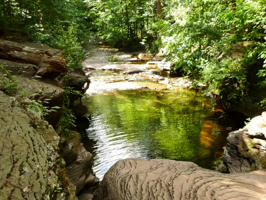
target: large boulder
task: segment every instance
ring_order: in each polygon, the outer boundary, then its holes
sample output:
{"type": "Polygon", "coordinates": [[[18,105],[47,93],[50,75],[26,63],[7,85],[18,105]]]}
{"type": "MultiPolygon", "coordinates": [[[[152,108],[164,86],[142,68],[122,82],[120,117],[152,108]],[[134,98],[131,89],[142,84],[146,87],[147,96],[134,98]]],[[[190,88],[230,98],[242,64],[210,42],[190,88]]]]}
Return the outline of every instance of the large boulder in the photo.
{"type": "Polygon", "coordinates": [[[238,200],[242,199],[255,200],[261,200],[266,199],[266,171],[257,171],[245,174],[223,174],[218,172],[205,169],[199,167],[195,164],[190,162],[184,162],[169,160],[153,159],[155,160],[133,159],[120,160],[108,171],[100,185],[100,189],[94,197],[93,200],[162,200],[190,200],[194,199],[203,200],[224,200],[233,199],[238,200]]]}
{"type": "Polygon", "coordinates": [[[266,169],[266,112],[263,112],[262,115],[252,118],[250,122],[242,129],[235,131],[231,132],[227,138],[227,144],[225,148],[224,154],[221,159],[226,168],[228,172],[233,173],[245,172],[258,169],[266,169]]]}
{"type": "Polygon", "coordinates": [[[7,95],[0,91],[0,133],[1,137],[0,148],[0,199],[10,199],[14,200],[29,199],[29,200],[36,199],[75,199],[75,194],[73,191],[69,193],[65,191],[73,189],[73,187],[69,187],[69,185],[65,185],[60,181],[67,181],[68,179],[62,175],[65,168],[60,168],[60,158],[58,152],[59,137],[53,128],[47,122],[36,116],[34,118],[16,102],[16,99],[7,95]]]}

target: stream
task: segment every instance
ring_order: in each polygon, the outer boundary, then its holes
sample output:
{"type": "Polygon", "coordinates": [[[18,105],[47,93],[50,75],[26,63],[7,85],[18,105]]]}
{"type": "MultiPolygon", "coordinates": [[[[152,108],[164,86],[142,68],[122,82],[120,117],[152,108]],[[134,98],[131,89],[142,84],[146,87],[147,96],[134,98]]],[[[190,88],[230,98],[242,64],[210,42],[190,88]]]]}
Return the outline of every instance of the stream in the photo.
{"type": "Polygon", "coordinates": [[[90,74],[91,83],[90,88],[87,92],[88,96],[82,99],[83,104],[87,106],[89,111],[87,115],[89,123],[83,134],[83,140],[84,146],[92,152],[94,156],[94,160],[93,169],[97,177],[101,180],[110,167],[120,159],[133,158],[159,158],[193,162],[204,168],[213,169],[215,162],[222,154],[228,132],[227,128],[217,124],[217,119],[212,115],[215,109],[211,100],[202,95],[202,93],[187,89],[186,85],[190,81],[180,78],[172,78],[168,75],[162,74],[160,69],[156,74],[154,68],[147,70],[147,66],[141,65],[137,66],[146,70],[142,70],[136,73],[127,73],[122,69],[125,64],[127,68],[134,67],[133,72],[137,64],[126,62],[115,63],[104,62],[102,60],[100,64],[91,62],[87,70],[90,74]],[[108,70],[102,68],[109,66],[108,70]],[[92,69],[93,63],[96,68],[92,69]],[[102,69],[97,69],[98,65],[102,69]],[[180,86],[180,81],[184,84],[180,86]]]}

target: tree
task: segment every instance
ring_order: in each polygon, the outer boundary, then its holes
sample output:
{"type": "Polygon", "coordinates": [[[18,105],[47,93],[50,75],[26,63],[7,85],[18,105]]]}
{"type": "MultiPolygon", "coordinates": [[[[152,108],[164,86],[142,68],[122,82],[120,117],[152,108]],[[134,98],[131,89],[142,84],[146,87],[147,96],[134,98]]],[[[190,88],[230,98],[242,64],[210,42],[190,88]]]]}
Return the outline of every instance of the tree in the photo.
{"type": "Polygon", "coordinates": [[[34,1],[24,0],[0,0],[0,33],[8,35],[13,35],[26,37],[32,41],[45,43],[53,47],[59,48],[63,50],[68,61],[68,66],[71,70],[77,68],[82,69],[80,64],[83,58],[82,42],[86,39],[88,34],[87,30],[89,24],[86,20],[87,10],[88,5],[82,0],[75,0],[71,1],[63,0],[38,0],[34,1]]]}
{"type": "Polygon", "coordinates": [[[161,0],[157,0],[157,10],[158,18],[161,18],[162,8],[161,0]]]}
{"type": "Polygon", "coordinates": [[[175,0],[168,0],[166,3],[163,26],[159,31],[159,46],[165,48],[167,53],[167,57],[174,62],[174,70],[181,70],[194,79],[195,83],[199,82],[204,83],[208,86],[208,91],[231,103],[236,103],[248,97],[257,98],[257,101],[262,98],[257,95],[259,86],[265,87],[265,79],[266,75],[265,66],[265,27],[264,23],[266,15],[266,8],[263,0],[255,1],[247,1],[239,0],[233,1],[225,0],[221,1],[215,0],[197,1],[175,0]]]}
{"type": "Polygon", "coordinates": [[[157,0],[128,0],[120,1],[122,0],[108,1],[97,1],[97,2],[90,0],[88,4],[93,5],[95,14],[95,15],[99,17],[95,18],[98,31],[98,35],[103,39],[116,46],[121,47],[134,48],[135,44],[139,44],[137,45],[138,49],[141,41],[149,36],[149,29],[151,22],[156,21],[157,19],[157,0]]]}

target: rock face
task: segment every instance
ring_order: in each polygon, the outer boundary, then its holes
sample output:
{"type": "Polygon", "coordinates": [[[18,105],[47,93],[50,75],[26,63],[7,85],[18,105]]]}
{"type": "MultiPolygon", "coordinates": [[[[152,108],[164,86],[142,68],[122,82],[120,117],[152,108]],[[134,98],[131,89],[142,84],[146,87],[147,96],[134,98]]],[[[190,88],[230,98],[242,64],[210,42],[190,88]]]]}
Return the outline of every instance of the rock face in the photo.
{"type": "Polygon", "coordinates": [[[47,199],[51,198],[66,199],[74,199],[74,197],[69,197],[65,194],[61,193],[62,198],[57,197],[57,190],[61,187],[57,173],[60,171],[56,164],[59,156],[56,150],[59,141],[59,137],[52,127],[46,122],[37,118],[33,119],[20,107],[15,104],[15,99],[8,96],[0,91],[0,97],[1,101],[0,108],[0,133],[1,137],[0,148],[0,158],[1,162],[0,167],[0,199],[9,199],[16,200],[27,199],[47,199]]]}
{"type": "Polygon", "coordinates": [[[258,169],[266,169],[266,112],[263,112],[261,116],[258,116],[252,119],[249,124],[244,127],[245,128],[230,133],[227,139],[227,145],[225,149],[224,154],[221,159],[223,163],[227,169],[230,173],[234,173],[245,172],[258,169]]]}
{"type": "MultiPolygon", "coordinates": [[[[55,129],[57,126],[61,115],[63,103],[63,96],[66,92],[61,88],[48,83],[43,82],[21,76],[22,77],[13,75],[14,80],[13,82],[14,84],[12,89],[16,91],[13,96],[18,100],[22,106],[28,107],[30,106],[32,111],[36,110],[35,111],[36,115],[37,113],[41,114],[43,111],[45,114],[45,118],[55,129]],[[57,105],[57,109],[54,109],[52,113],[51,109],[57,105]]],[[[5,86],[0,80],[0,90],[5,91],[5,86]]],[[[5,78],[4,74],[2,74],[0,69],[0,79],[4,80],[5,78]]]]}
{"type": "Polygon", "coordinates": [[[71,131],[70,135],[70,139],[63,141],[61,145],[62,153],[63,158],[65,159],[66,163],[67,174],[71,181],[76,187],[76,194],[80,193],[80,192],[85,186],[91,188],[91,194],[93,193],[95,188],[98,186],[99,182],[98,178],[96,178],[93,171],[92,170],[92,165],[93,157],[91,153],[87,152],[82,143],[81,142],[81,136],[78,132],[71,131]]]}
{"type": "Polygon", "coordinates": [[[65,59],[60,56],[58,56],[59,50],[55,51],[53,50],[55,49],[48,49],[44,47],[43,48],[37,47],[39,48],[30,47],[30,45],[25,46],[25,44],[22,44],[5,40],[0,40],[0,58],[11,61],[14,61],[20,63],[27,63],[36,66],[37,70],[36,75],[42,76],[47,75],[52,75],[50,74],[57,75],[67,72],[66,63],[65,59]]]}
{"type": "MultiPolygon", "coordinates": [[[[67,163],[67,168],[65,162],[59,154],[59,136],[55,129],[60,130],[59,121],[62,114],[65,92],[59,85],[60,80],[55,80],[54,76],[61,79],[67,70],[65,60],[61,55],[59,50],[52,49],[45,45],[27,44],[23,44],[2,40],[0,40],[0,57],[7,60],[0,59],[0,130],[1,137],[0,144],[0,199],[10,199],[14,200],[29,199],[47,199],[68,200],[77,199],[76,194],[82,190],[85,186],[90,188],[89,195],[91,195],[98,183],[98,179],[94,177],[91,167],[92,155],[84,149],[80,141],[80,137],[75,137],[74,141],[69,141],[66,146],[70,148],[67,155],[63,155],[67,163]],[[66,176],[69,175],[70,179],[66,176]]],[[[70,81],[65,84],[83,92],[82,84],[90,82],[84,74],[80,73],[76,74],[72,72],[67,77],[70,81]],[[74,76],[75,80],[71,81],[74,76]]]]}
{"type": "Polygon", "coordinates": [[[33,64],[25,63],[12,62],[12,61],[0,59],[0,64],[4,65],[12,74],[17,75],[22,75],[26,77],[34,77],[36,74],[39,68],[39,67],[33,64]]]}
{"type": "Polygon", "coordinates": [[[57,86],[47,83],[30,79],[23,77],[16,76],[16,81],[17,81],[20,88],[19,91],[19,95],[24,94],[23,98],[27,97],[31,100],[35,100],[37,102],[41,103],[43,106],[43,112],[45,112],[45,120],[47,120],[55,129],[58,125],[59,121],[62,111],[63,101],[65,90],[57,86]],[[51,111],[53,107],[57,106],[56,107],[58,108],[51,111]]]}
{"type": "Polygon", "coordinates": [[[223,174],[214,171],[203,169],[190,162],[184,162],[168,160],[154,160],[132,159],[120,160],[109,170],[105,176],[98,192],[94,197],[93,200],[139,200],[143,199],[152,200],[182,200],[180,199],[188,200],[192,199],[205,200],[221,200],[234,199],[238,200],[242,199],[255,200],[262,200],[266,198],[266,178],[265,180],[266,172],[264,171],[256,171],[251,173],[234,175],[232,174],[223,174]]]}

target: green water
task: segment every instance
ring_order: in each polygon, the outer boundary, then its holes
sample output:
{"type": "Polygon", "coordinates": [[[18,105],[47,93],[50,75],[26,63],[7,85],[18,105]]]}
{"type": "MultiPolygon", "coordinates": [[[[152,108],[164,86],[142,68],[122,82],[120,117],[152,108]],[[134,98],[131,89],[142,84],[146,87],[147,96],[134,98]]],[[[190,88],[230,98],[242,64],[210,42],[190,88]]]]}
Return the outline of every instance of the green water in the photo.
{"type": "Polygon", "coordinates": [[[90,126],[86,131],[88,139],[93,141],[94,144],[93,149],[95,157],[94,164],[94,170],[97,176],[101,179],[106,171],[118,160],[126,158],[161,158],[185,161],[191,161],[205,168],[211,168],[216,160],[223,150],[221,149],[225,144],[226,133],[221,131],[221,129],[210,116],[213,107],[208,99],[192,91],[182,89],[178,89],[173,91],[159,91],[139,90],[117,91],[96,95],[84,100],[83,103],[88,106],[90,118],[90,126]]]}

